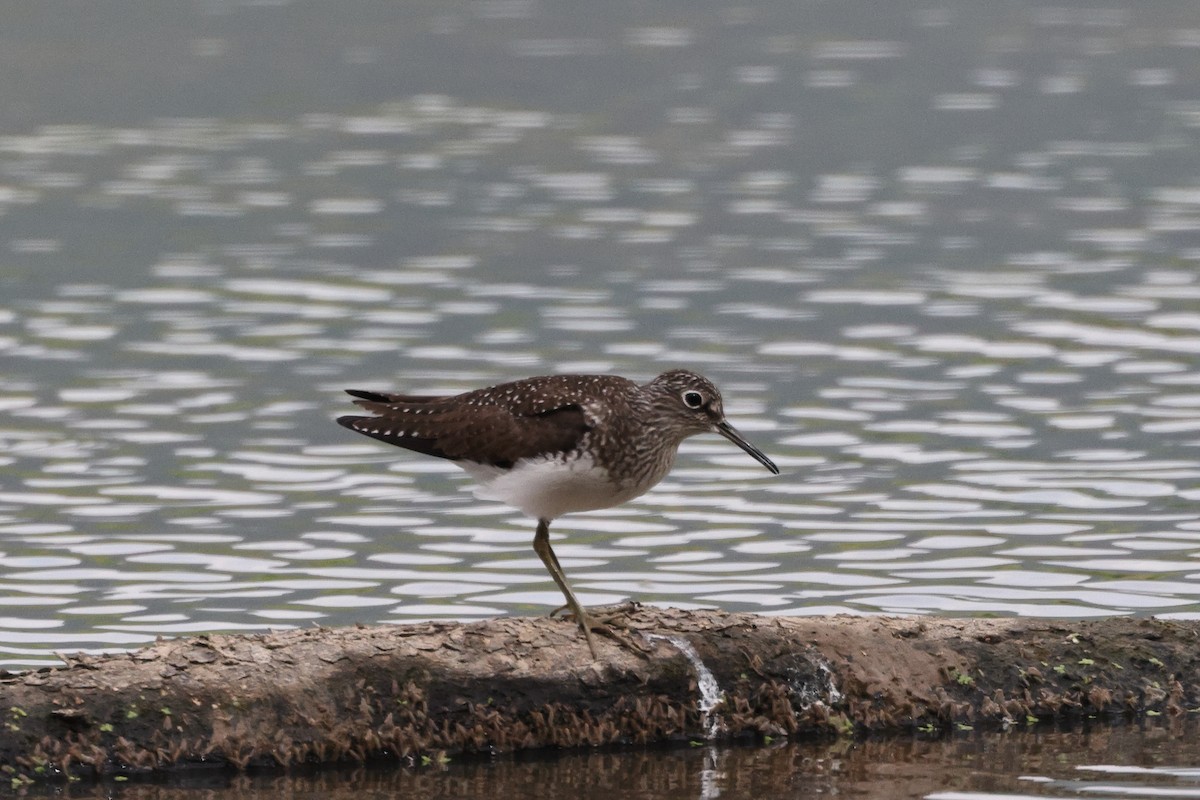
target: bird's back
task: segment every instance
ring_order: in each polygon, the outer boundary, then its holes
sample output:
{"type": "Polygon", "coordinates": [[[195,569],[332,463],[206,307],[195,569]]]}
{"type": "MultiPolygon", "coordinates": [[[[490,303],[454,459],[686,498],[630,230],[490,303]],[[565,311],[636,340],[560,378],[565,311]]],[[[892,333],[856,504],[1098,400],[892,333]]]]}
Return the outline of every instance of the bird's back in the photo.
{"type": "Polygon", "coordinates": [[[520,460],[575,451],[598,420],[597,408],[615,408],[622,396],[637,385],[617,376],[593,375],[560,375],[524,379],[450,396],[397,394],[347,390],[371,416],[344,416],[337,419],[342,426],[387,443],[433,456],[508,470],[520,460]]]}

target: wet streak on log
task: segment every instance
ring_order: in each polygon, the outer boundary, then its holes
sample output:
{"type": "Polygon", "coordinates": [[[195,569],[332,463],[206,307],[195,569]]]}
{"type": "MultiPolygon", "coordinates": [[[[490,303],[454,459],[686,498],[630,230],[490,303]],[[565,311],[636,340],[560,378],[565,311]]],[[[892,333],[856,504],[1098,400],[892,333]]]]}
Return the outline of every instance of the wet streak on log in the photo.
{"type": "Polygon", "coordinates": [[[1121,618],[1096,621],[990,620],[860,617],[781,618],[707,611],[642,609],[630,615],[623,641],[599,637],[600,660],[592,663],[574,625],[563,620],[507,618],[472,624],[440,623],[350,629],[310,629],[263,635],[212,635],[165,641],[132,653],[75,659],[66,667],[0,677],[0,764],[13,777],[177,768],[200,762],[238,767],[394,759],[404,762],[463,753],[753,735],[813,737],[1019,724],[1038,718],[1127,717],[1148,713],[1179,714],[1200,707],[1200,623],[1121,618]],[[690,642],[700,662],[688,655],[672,637],[690,642]]]}

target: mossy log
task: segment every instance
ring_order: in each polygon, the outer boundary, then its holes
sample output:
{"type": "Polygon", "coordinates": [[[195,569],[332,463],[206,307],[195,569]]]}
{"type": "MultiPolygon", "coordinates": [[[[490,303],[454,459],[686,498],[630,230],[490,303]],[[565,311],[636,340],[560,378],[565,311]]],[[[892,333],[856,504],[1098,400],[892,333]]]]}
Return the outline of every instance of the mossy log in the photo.
{"type": "Polygon", "coordinates": [[[1182,713],[1200,707],[1200,623],[1121,618],[1092,621],[862,617],[767,617],[748,614],[640,608],[626,616],[627,628],[597,639],[600,658],[593,662],[573,622],[556,619],[504,618],[483,622],[298,630],[260,635],[203,635],[160,642],[132,653],[71,658],[68,666],[0,676],[0,764],[13,777],[173,769],[204,763],[236,768],[393,759],[405,764],[454,754],[746,736],[804,737],[943,730],[958,725],[1023,725],[1035,720],[1182,713]]]}

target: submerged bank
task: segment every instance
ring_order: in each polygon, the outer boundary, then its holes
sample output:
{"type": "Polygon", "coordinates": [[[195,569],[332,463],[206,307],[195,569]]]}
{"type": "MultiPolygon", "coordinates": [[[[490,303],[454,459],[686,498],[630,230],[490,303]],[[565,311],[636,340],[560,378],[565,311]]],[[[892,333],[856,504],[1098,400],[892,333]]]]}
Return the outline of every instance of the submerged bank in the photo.
{"type": "Polygon", "coordinates": [[[708,611],[638,609],[623,619],[628,627],[598,638],[599,659],[593,662],[573,622],[544,618],[502,618],[485,622],[300,630],[262,635],[209,635],[166,641],[129,653],[72,659],[68,666],[0,677],[0,764],[18,781],[49,775],[180,768],[198,763],[236,767],[392,759],[415,762],[460,753],[745,736],[808,737],[1021,724],[1037,719],[1181,714],[1200,707],[1200,623],[1122,618],[1088,621],[946,619],[838,616],[786,618],[708,611]]]}

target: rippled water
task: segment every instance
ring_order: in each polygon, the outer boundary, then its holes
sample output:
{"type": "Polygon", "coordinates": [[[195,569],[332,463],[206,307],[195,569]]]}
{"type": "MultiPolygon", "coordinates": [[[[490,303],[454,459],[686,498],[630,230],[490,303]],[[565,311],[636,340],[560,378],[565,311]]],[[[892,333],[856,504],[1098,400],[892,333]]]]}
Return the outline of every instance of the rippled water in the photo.
{"type": "MultiPolygon", "coordinates": [[[[0,665],[53,661],[55,651],[123,649],[184,632],[542,613],[561,598],[530,547],[532,524],[507,508],[475,500],[454,466],[385,447],[335,426],[345,387],[450,392],[540,372],[597,371],[647,378],[672,365],[700,369],[722,385],[732,421],[784,468],[778,479],[717,437],[691,439],[671,477],[652,493],[620,509],[566,517],[554,526],[563,565],[585,604],[624,600],[788,614],[904,612],[1078,617],[1123,614],[1200,615],[1200,64],[1200,30],[1188,4],[1085,11],[1043,5],[887,7],[875,15],[766,2],[682,16],[665,6],[606,21],[526,2],[447,3],[388,11],[229,3],[125,18],[119,40],[155,42],[94,53],[124,83],[101,114],[87,69],[31,61],[48,94],[43,108],[18,85],[0,90],[10,113],[0,117],[0,359],[0,665]],[[304,30],[330,43],[302,54],[261,34],[304,30]],[[134,68],[134,56],[162,60],[158,73],[134,68]]],[[[8,35],[61,52],[61,32],[19,18],[8,35]]]]}

